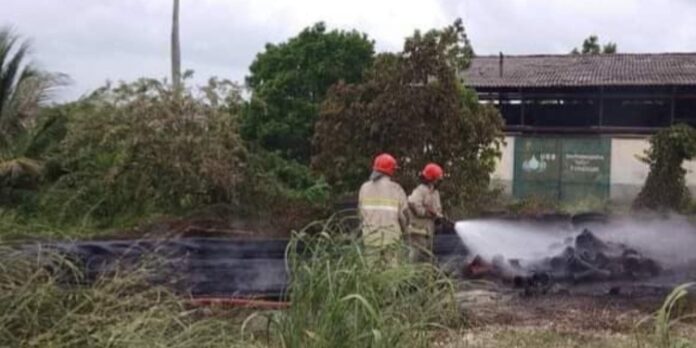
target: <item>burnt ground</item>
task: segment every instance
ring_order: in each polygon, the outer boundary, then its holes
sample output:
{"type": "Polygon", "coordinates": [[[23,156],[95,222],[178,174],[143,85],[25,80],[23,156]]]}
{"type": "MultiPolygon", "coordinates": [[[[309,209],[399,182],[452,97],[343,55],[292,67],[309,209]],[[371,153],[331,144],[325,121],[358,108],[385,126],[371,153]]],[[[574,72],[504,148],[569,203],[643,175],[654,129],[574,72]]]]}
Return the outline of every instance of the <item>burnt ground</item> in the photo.
{"type": "Polygon", "coordinates": [[[280,228],[262,220],[254,219],[228,219],[205,217],[199,218],[163,218],[128,229],[124,229],[94,236],[92,240],[125,240],[148,239],[174,239],[195,237],[200,238],[224,238],[249,240],[287,238],[289,234],[289,228],[280,228]]]}
{"type": "MultiPolygon", "coordinates": [[[[655,347],[652,334],[654,327],[648,318],[662,305],[665,294],[669,292],[669,287],[658,288],[651,284],[623,284],[623,293],[611,295],[606,291],[617,284],[590,284],[577,287],[558,290],[554,293],[528,295],[491,283],[464,286],[457,295],[462,305],[462,311],[468,322],[467,329],[448,335],[435,345],[448,347],[655,347]]],[[[692,322],[678,325],[674,328],[676,335],[696,345],[696,324],[692,322]]]]}

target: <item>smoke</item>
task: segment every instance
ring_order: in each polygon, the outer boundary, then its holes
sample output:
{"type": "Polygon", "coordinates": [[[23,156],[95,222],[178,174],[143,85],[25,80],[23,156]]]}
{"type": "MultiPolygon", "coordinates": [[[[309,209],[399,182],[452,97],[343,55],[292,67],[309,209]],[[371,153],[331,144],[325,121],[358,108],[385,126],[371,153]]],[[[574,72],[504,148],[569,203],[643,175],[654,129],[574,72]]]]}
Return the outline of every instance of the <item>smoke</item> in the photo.
{"type": "MultiPolygon", "coordinates": [[[[522,264],[529,264],[544,258],[554,256],[560,253],[566,245],[571,245],[574,237],[582,231],[583,227],[573,227],[569,225],[503,220],[471,220],[458,222],[455,227],[459,237],[473,255],[478,255],[488,262],[498,255],[508,259],[519,259],[522,264]]],[[[673,216],[666,219],[646,218],[635,217],[617,219],[605,224],[594,224],[586,227],[602,240],[623,244],[640,252],[645,256],[655,259],[664,266],[671,267],[696,261],[696,228],[684,216],[673,216]]]]}
{"type": "Polygon", "coordinates": [[[555,254],[561,250],[567,239],[573,237],[573,231],[568,227],[564,226],[505,220],[472,220],[458,222],[455,226],[458,235],[462,241],[473,255],[478,255],[486,261],[490,261],[495,257],[499,255],[507,259],[518,259],[522,262],[526,261],[531,262],[555,254]]]}
{"type": "Polygon", "coordinates": [[[663,266],[672,267],[690,263],[696,260],[696,228],[685,216],[674,215],[667,218],[661,219],[643,217],[625,218],[614,220],[607,224],[594,226],[591,230],[602,240],[613,242],[622,243],[660,262],[663,266]]]}

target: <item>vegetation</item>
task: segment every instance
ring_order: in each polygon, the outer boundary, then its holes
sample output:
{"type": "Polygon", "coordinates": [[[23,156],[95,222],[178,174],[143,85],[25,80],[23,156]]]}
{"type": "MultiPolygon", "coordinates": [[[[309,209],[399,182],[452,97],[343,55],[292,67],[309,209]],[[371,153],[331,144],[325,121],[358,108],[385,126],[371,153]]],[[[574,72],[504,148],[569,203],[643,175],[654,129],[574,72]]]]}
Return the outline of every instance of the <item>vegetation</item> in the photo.
{"type": "Polygon", "coordinates": [[[589,37],[584,40],[581,49],[575,48],[571,51],[571,54],[576,55],[580,54],[587,55],[609,54],[613,54],[617,53],[617,47],[616,43],[610,42],[603,45],[599,44],[598,36],[594,35],[590,35],[589,37]]]}
{"type": "Polygon", "coordinates": [[[323,23],[317,23],[284,43],[267,45],[264,52],[259,53],[250,67],[250,74],[247,78],[247,83],[251,90],[252,96],[243,120],[242,131],[245,138],[260,145],[265,150],[277,152],[284,158],[294,160],[305,165],[309,164],[311,145],[311,140],[320,104],[323,100],[330,86],[339,81],[353,83],[361,81],[364,70],[371,65],[375,44],[364,35],[355,31],[328,31],[323,23]]]}
{"type": "Polygon", "coordinates": [[[47,145],[46,138],[56,127],[59,122],[57,118],[52,116],[40,120],[41,108],[50,96],[53,88],[64,82],[63,76],[43,72],[27,58],[31,48],[30,44],[8,28],[0,28],[0,205],[17,201],[18,192],[35,187],[43,169],[41,154],[47,145]]]}
{"type": "Polygon", "coordinates": [[[102,88],[81,102],[68,106],[69,120],[65,137],[54,160],[60,164],[61,176],[48,189],[41,202],[43,207],[59,221],[78,219],[94,219],[110,224],[118,217],[143,216],[149,213],[176,212],[207,204],[238,202],[239,188],[245,174],[246,151],[236,130],[241,100],[238,87],[228,81],[211,80],[209,85],[198,91],[187,91],[177,96],[168,85],[158,81],[144,79],[134,83],[102,88]]]}
{"type": "Polygon", "coordinates": [[[639,324],[640,325],[650,322],[654,322],[654,336],[652,337],[656,346],[664,348],[670,348],[693,347],[695,343],[675,336],[675,326],[691,319],[696,318],[696,313],[693,312],[694,306],[689,307],[688,299],[689,291],[696,287],[696,283],[688,283],[677,287],[668,295],[660,309],[651,317],[642,320],[639,324]]]}
{"type": "Polygon", "coordinates": [[[686,186],[685,177],[686,171],[682,166],[684,161],[692,159],[696,154],[696,130],[688,125],[678,125],[662,130],[653,136],[650,141],[651,146],[646,152],[642,160],[649,165],[650,171],[643,187],[632,206],[636,209],[648,209],[662,211],[672,210],[670,211],[683,212],[688,208],[690,201],[690,194],[686,186]]]}
{"type": "Polygon", "coordinates": [[[292,278],[290,298],[291,308],[281,312],[262,312],[251,314],[228,312],[226,316],[214,316],[186,307],[184,300],[167,290],[147,283],[148,273],[158,265],[158,260],[152,260],[140,266],[124,266],[89,283],[70,261],[50,252],[42,252],[36,257],[7,249],[0,250],[2,270],[0,276],[0,346],[73,347],[246,347],[253,346],[292,347],[358,347],[429,346],[435,336],[460,323],[452,283],[433,267],[404,264],[385,269],[366,262],[358,243],[342,236],[340,221],[330,220],[308,227],[319,230],[311,236],[303,232],[297,235],[287,252],[292,278]],[[252,325],[260,318],[267,318],[265,326],[252,325]]]}
{"type": "Polygon", "coordinates": [[[687,321],[693,319],[693,302],[689,308],[688,293],[694,284],[686,284],[675,289],[655,315],[640,322],[634,335],[612,331],[586,332],[555,326],[539,328],[512,325],[479,327],[473,330],[463,327],[450,282],[434,269],[406,264],[387,269],[371,267],[365,260],[360,249],[353,241],[344,238],[338,221],[327,221],[310,227],[319,229],[318,235],[298,234],[288,251],[292,280],[291,306],[288,310],[255,313],[239,310],[220,312],[215,309],[195,309],[187,305],[185,300],[166,289],[148,284],[148,272],[159,263],[156,259],[139,266],[117,269],[88,283],[76,265],[56,254],[44,251],[33,257],[16,250],[4,248],[0,251],[0,346],[43,347],[377,347],[471,346],[476,347],[518,346],[523,347],[691,347],[694,343],[681,334],[687,321]],[[646,324],[651,324],[654,329],[645,331],[646,324]]]}
{"type": "Polygon", "coordinates": [[[142,268],[105,276],[88,286],[66,286],[66,283],[79,283],[84,280],[83,276],[69,261],[49,253],[43,253],[40,258],[21,257],[16,251],[5,249],[0,251],[2,257],[2,271],[0,275],[0,347],[53,347],[57,348],[98,347],[252,347],[253,342],[245,342],[240,339],[239,326],[217,318],[201,317],[196,311],[187,309],[181,298],[165,289],[152,286],[146,282],[147,268],[142,268]],[[49,271],[49,265],[65,272],[58,274],[49,271]]]}
{"type": "Polygon", "coordinates": [[[45,77],[27,58],[30,48],[29,42],[23,40],[8,27],[0,28],[0,145],[7,146],[12,142],[13,138],[28,126],[36,116],[41,102],[45,100],[49,85],[45,77]]]}
{"type": "Polygon", "coordinates": [[[444,166],[447,177],[441,188],[449,205],[463,206],[470,211],[479,206],[488,193],[489,179],[502,142],[502,119],[495,108],[477,103],[475,94],[461,85],[458,72],[466,68],[473,53],[462,24],[460,20],[441,30],[433,30],[423,34],[417,32],[406,40],[403,51],[396,54],[380,54],[362,83],[337,83],[330,91],[322,106],[320,119],[316,126],[314,142],[315,150],[312,166],[323,175],[336,191],[345,192],[357,187],[368,176],[372,157],[380,152],[387,151],[397,156],[400,164],[397,180],[407,188],[416,186],[418,172],[426,162],[434,161],[444,166]]]}
{"type": "MultiPolygon", "coordinates": [[[[252,64],[247,82],[252,93],[250,101],[242,99],[242,89],[230,81],[213,79],[206,86],[196,87],[144,78],[133,82],[108,85],[79,100],[61,105],[43,105],[57,79],[23,62],[29,46],[11,49],[19,40],[8,31],[4,35],[4,56],[12,62],[2,65],[6,89],[0,126],[6,146],[0,149],[0,217],[10,233],[48,224],[61,231],[91,231],[126,226],[157,216],[178,216],[220,205],[228,206],[235,216],[256,219],[273,219],[276,225],[295,230],[328,212],[333,196],[353,193],[367,173],[372,155],[383,150],[395,152],[404,164],[400,179],[409,187],[415,183],[416,169],[430,159],[445,164],[449,178],[444,189],[451,204],[475,206],[488,195],[488,179],[501,142],[501,118],[493,108],[479,105],[474,93],[461,86],[457,73],[466,67],[473,53],[460,20],[450,27],[412,36],[406,41],[403,52],[382,54],[375,60],[373,42],[357,31],[330,31],[320,22],[282,44],[269,44],[252,64]],[[369,101],[369,113],[351,101],[355,96],[369,101]]],[[[172,41],[173,79],[178,75],[176,41],[172,41]]],[[[175,39],[177,10],[175,2],[171,36],[175,39]]]]}
{"type": "Polygon", "coordinates": [[[321,231],[312,235],[302,233],[289,246],[292,283],[290,289],[291,308],[286,312],[278,314],[273,321],[279,340],[284,347],[394,347],[398,346],[425,347],[430,345],[436,332],[440,332],[457,323],[459,316],[452,283],[442,274],[431,266],[420,266],[407,263],[385,268],[380,262],[369,262],[356,242],[342,238],[343,234],[334,234],[338,230],[336,221],[330,220],[309,228],[319,227],[321,231]]]}

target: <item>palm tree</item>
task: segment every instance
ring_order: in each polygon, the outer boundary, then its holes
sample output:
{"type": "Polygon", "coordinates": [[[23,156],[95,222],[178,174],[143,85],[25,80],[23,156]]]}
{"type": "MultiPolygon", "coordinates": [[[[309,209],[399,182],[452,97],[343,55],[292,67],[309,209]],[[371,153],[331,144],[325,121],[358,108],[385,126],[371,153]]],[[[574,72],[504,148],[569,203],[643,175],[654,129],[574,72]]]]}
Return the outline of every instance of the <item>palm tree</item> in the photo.
{"type": "Polygon", "coordinates": [[[22,39],[9,28],[4,27],[0,29],[0,179],[0,183],[6,179],[15,179],[20,176],[26,175],[37,178],[41,170],[41,163],[38,159],[37,146],[54,125],[53,121],[35,125],[36,120],[40,106],[48,100],[54,87],[61,85],[66,80],[65,76],[43,72],[27,59],[31,48],[30,42],[22,39]]]}

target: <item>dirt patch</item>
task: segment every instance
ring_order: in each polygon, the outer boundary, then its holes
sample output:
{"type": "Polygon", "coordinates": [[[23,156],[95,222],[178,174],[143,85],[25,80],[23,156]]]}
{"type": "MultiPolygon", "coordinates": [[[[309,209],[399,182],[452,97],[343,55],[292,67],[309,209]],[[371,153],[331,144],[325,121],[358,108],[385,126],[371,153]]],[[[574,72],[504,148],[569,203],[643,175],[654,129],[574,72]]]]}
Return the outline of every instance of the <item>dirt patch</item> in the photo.
{"type": "Polygon", "coordinates": [[[477,306],[466,309],[466,313],[473,328],[491,325],[528,326],[547,327],[562,330],[607,330],[617,332],[622,332],[632,329],[638,321],[656,310],[661,303],[661,299],[654,298],[637,301],[632,299],[567,295],[550,295],[535,297],[525,297],[513,296],[507,301],[499,302],[495,305],[477,306]]]}
{"type": "MultiPolygon", "coordinates": [[[[493,283],[486,284],[462,285],[457,296],[468,321],[467,329],[447,335],[435,345],[442,347],[641,347],[652,347],[654,342],[652,322],[644,320],[653,314],[662,305],[664,298],[662,294],[646,292],[626,292],[625,294],[611,295],[601,292],[592,292],[585,289],[571,289],[567,292],[530,296],[493,283]]],[[[683,323],[674,327],[675,337],[680,337],[689,342],[696,342],[696,325],[692,323],[683,323]]]]}

